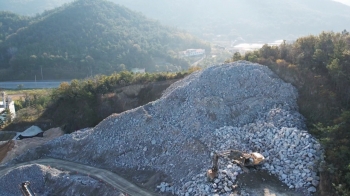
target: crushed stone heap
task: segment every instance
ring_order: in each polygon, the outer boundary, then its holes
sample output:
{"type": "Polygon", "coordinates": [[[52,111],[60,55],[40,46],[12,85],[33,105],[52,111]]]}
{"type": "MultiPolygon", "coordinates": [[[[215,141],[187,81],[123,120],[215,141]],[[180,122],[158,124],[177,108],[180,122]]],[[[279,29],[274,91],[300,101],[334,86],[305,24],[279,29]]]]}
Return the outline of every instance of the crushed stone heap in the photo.
{"type": "Polygon", "coordinates": [[[168,88],[160,99],[135,109],[119,114],[112,115],[104,120],[94,128],[63,136],[48,143],[40,149],[40,155],[34,150],[14,160],[11,164],[42,157],[43,153],[47,156],[114,170],[118,168],[136,168],[140,170],[153,169],[164,173],[172,178],[172,188],[165,182],[158,186],[161,191],[170,190],[180,195],[206,195],[217,193],[229,195],[237,175],[242,172],[239,167],[227,161],[220,160],[221,173],[225,173],[225,177],[220,176],[216,183],[206,183],[203,176],[205,172],[211,165],[210,153],[232,148],[248,152],[255,151],[261,152],[267,159],[263,168],[276,175],[291,188],[303,188],[314,192],[319,180],[317,174],[318,164],[322,157],[322,151],[320,146],[314,138],[305,131],[304,118],[298,113],[297,100],[297,90],[290,84],[284,82],[265,66],[244,61],[215,66],[194,73],[182,80],[175,83],[168,88]]]}
{"type": "Polygon", "coordinates": [[[21,166],[17,169],[9,172],[2,178],[0,178],[0,195],[5,196],[15,196],[22,195],[18,186],[29,179],[30,183],[30,188],[34,191],[35,195],[45,196],[60,195],[119,195],[117,191],[111,188],[105,184],[95,179],[84,176],[77,175],[66,171],[62,171],[52,168],[38,164],[28,164],[30,165],[21,166]],[[85,187],[89,186],[90,190],[85,187]]]}

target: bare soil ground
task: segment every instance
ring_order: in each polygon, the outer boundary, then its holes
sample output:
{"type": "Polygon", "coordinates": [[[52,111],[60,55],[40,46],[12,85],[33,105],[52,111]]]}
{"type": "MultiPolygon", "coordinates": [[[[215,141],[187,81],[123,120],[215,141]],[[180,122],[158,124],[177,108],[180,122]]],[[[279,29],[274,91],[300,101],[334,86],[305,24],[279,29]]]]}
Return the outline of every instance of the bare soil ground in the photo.
{"type": "Polygon", "coordinates": [[[12,94],[8,95],[13,101],[18,100],[19,100],[26,95],[23,93],[18,93],[16,94],[12,94]]]}
{"type": "Polygon", "coordinates": [[[29,138],[21,140],[10,140],[6,142],[3,142],[0,146],[0,163],[4,163],[14,158],[19,155],[24,153],[29,149],[37,147],[51,140],[64,134],[62,130],[59,128],[53,128],[44,132],[43,137],[39,137],[29,138]]]}
{"type": "Polygon", "coordinates": [[[1,131],[0,134],[0,142],[2,141],[6,141],[10,140],[14,137],[16,136],[16,132],[5,132],[1,131]]]}
{"type": "Polygon", "coordinates": [[[268,173],[268,172],[262,170],[256,171],[258,170],[250,170],[250,172],[238,175],[237,182],[238,188],[237,192],[243,191],[248,194],[252,196],[302,196],[306,194],[301,191],[296,191],[292,189],[290,189],[275,176],[268,173]]]}
{"type": "Polygon", "coordinates": [[[14,146],[14,141],[12,140],[8,140],[10,141],[4,142],[1,144],[0,145],[0,164],[4,158],[5,158],[8,153],[8,152],[12,150],[14,146]]]}

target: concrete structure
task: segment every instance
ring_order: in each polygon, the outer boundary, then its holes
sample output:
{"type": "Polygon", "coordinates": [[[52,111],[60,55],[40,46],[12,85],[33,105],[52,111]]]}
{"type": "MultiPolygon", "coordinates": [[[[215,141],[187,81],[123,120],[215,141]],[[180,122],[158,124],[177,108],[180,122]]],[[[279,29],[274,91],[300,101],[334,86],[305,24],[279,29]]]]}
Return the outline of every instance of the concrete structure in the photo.
{"type": "Polygon", "coordinates": [[[136,73],[145,73],[145,68],[135,68],[131,69],[131,72],[136,73]]]}
{"type": "Polygon", "coordinates": [[[5,92],[1,92],[1,97],[2,101],[0,101],[0,113],[4,111],[7,107],[6,106],[6,93],[5,92]]]}
{"type": "Polygon", "coordinates": [[[33,126],[29,127],[29,128],[22,132],[17,133],[17,135],[12,139],[15,140],[19,140],[27,138],[38,137],[43,137],[43,133],[42,129],[36,126],[33,126]]]}
{"type": "Polygon", "coordinates": [[[5,92],[1,92],[0,111],[0,117],[2,120],[6,120],[6,115],[2,113],[8,108],[11,114],[11,119],[14,119],[16,117],[16,113],[15,108],[14,101],[12,101],[12,99],[7,96],[5,92]]]}
{"type": "Polygon", "coordinates": [[[205,49],[186,49],[188,50],[179,52],[179,57],[186,57],[195,56],[204,55],[205,53],[205,49]]]}

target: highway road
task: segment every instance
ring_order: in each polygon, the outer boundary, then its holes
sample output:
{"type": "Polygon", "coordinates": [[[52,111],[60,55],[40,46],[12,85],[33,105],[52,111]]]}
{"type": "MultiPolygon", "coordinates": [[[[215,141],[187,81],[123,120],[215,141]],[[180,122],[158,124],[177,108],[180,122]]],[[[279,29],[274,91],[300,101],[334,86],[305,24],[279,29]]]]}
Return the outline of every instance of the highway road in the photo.
{"type": "MultiPolygon", "coordinates": [[[[30,81],[8,81],[6,82],[0,82],[0,89],[18,89],[19,87],[25,89],[37,89],[54,88],[58,88],[61,83],[66,81],[42,81],[38,82],[30,81]]],[[[65,82],[69,82],[71,81],[67,81],[65,82]]]]}
{"type": "Polygon", "coordinates": [[[50,158],[46,158],[18,164],[17,165],[2,169],[0,169],[0,177],[4,176],[7,173],[12,170],[21,166],[31,164],[35,164],[33,163],[49,166],[61,170],[76,172],[83,174],[88,175],[97,179],[99,179],[112,186],[118,190],[128,195],[135,196],[150,196],[155,195],[141,188],[126,180],[120,176],[114,173],[107,170],[93,167],[81,164],[68,161],[50,158]]]}

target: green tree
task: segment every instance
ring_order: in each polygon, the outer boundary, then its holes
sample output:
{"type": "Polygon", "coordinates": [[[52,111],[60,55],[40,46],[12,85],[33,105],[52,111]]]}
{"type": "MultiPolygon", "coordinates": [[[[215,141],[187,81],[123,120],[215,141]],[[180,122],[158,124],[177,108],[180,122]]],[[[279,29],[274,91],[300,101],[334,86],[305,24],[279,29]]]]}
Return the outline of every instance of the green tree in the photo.
{"type": "Polygon", "coordinates": [[[245,60],[252,62],[257,62],[258,56],[259,55],[257,51],[253,51],[255,52],[247,52],[244,57],[245,60]]]}
{"type": "Polygon", "coordinates": [[[274,46],[270,46],[266,44],[264,44],[262,48],[259,51],[259,56],[264,58],[267,59],[271,58],[272,59],[278,59],[279,49],[278,47],[274,46]]]}
{"type": "Polygon", "coordinates": [[[240,52],[235,52],[232,57],[232,61],[235,61],[242,60],[242,56],[241,56],[240,52]]]}

